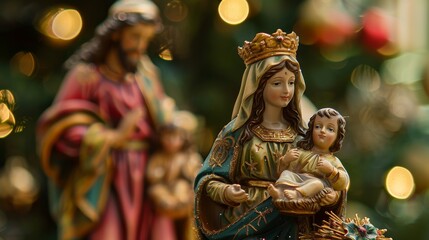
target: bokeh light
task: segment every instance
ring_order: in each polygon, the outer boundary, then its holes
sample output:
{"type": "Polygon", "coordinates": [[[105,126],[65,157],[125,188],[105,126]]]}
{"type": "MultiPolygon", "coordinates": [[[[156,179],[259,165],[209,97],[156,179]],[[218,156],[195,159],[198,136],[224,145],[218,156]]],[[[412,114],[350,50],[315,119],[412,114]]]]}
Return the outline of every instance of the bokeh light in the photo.
{"type": "Polygon", "coordinates": [[[356,88],[361,90],[364,91],[372,92],[377,90],[380,88],[381,82],[380,76],[376,70],[367,65],[360,65],[354,69],[351,75],[351,82],[356,88]]]}
{"type": "Polygon", "coordinates": [[[386,60],[383,64],[381,70],[382,74],[386,76],[385,78],[387,83],[392,84],[396,84],[400,83],[407,84],[411,84],[416,82],[422,79],[422,73],[425,66],[424,64],[426,60],[427,56],[424,54],[416,53],[412,53],[408,52],[400,55],[394,58],[386,60]]]}
{"type": "Polygon", "coordinates": [[[352,15],[345,10],[340,1],[334,1],[306,0],[301,6],[299,10],[299,18],[294,27],[295,30],[300,37],[300,43],[307,45],[318,44],[323,47],[334,48],[339,47],[347,42],[355,36],[358,27],[352,15]]]}
{"type": "Polygon", "coordinates": [[[341,62],[345,60],[349,57],[349,53],[346,51],[335,51],[331,49],[327,48],[321,48],[320,51],[321,55],[326,59],[329,61],[334,62],[341,62]]]}
{"type": "Polygon", "coordinates": [[[36,60],[34,56],[31,52],[22,52],[22,51],[17,53],[12,57],[11,62],[11,67],[15,69],[22,74],[26,76],[32,76],[36,68],[36,60]]]}
{"type": "Polygon", "coordinates": [[[3,138],[9,135],[12,131],[15,124],[15,119],[12,113],[9,109],[6,104],[2,103],[0,103],[0,138],[3,138]]]}
{"type": "Polygon", "coordinates": [[[0,198],[7,199],[13,205],[22,209],[30,206],[37,198],[39,190],[39,185],[37,181],[32,172],[33,171],[29,166],[26,159],[21,156],[12,156],[7,159],[5,164],[5,168],[0,171],[0,186],[3,192],[0,194],[0,198]]]}
{"type": "Polygon", "coordinates": [[[4,90],[0,90],[0,138],[3,138],[7,136],[13,131],[15,124],[15,118],[12,112],[13,108],[14,108],[15,102],[13,94],[8,90],[2,89],[4,90]]]}
{"type": "Polygon", "coordinates": [[[164,49],[160,54],[159,52],[159,57],[164,60],[168,61],[172,61],[173,60],[173,56],[170,50],[168,49],[164,49]]]}
{"type": "Polygon", "coordinates": [[[403,167],[395,166],[388,173],[386,177],[385,186],[389,194],[393,197],[399,199],[406,199],[410,197],[414,191],[415,187],[413,176],[409,170],[403,167]]]}
{"type": "Polygon", "coordinates": [[[52,31],[58,39],[69,40],[75,38],[80,32],[82,28],[82,19],[78,11],[77,11],[73,9],[66,9],[68,10],[63,10],[58,13],[53,19],[52,24],[52,31]]]}
{"type": "Polygon", "coordinates": [[[179,22],[183,20],[187,17],[188,13],[188,8],[186,4],[182,1],[178,0],[173,0],[168,3],[167,4],[164,10],[164,15],[171,21],[175,22],[179,22]]]}
{"type": "Polygon", "coordinates": [[[362,20],[362,27],[361,32],[362,36],[362,40],[365,45],[371,49],[376,50],[388,44],[391,39],[393,23],[392,19],[387,10],[376,7],[371,7],[367,11],[363,13],[362,20]]]}
{"type": "Polygon", "coordinates": [[[1,91],[0,89],[0,103],[3,103],[7,105],[10,110],[13,110],[15,105],[15,98],[11,91],[6,89],[2,89],[1,91]]]}
{"type": "Polygon", "coordinates": [[[39,24],[39,31],[45,35],[52,39],[57,39],[67,41],[75,38],[82,30],[83,22],[80,14],[76,9],[53,8],[46,12],[44,16],[41,20],[39,24]]]}
{"type": "Polygon", "coordinates": [[[227,23],[232,25],[236,25],[241,23],[248,17],[249,13],[249,6],[246,0],[222,0],[219,5],[218,10],[219,14],[223,21],[227,23]]]}
{"type": "Polygon", "coordinates": [[[392,56],[398,53],[399,50],[397,46],[394,44],[390,42],[388,43],[382,47],[378,49],[377,50],[378,53],[385,56],[392,56]]]}

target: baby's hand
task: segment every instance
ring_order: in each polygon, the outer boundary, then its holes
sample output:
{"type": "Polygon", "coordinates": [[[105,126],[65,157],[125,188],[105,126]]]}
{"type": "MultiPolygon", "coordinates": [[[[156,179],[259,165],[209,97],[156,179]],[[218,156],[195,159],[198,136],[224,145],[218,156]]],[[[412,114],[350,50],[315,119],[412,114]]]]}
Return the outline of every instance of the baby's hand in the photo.
{"type": "Polygon", "coordinates": [[[326,160],[322,157],[320,157],[317,163],[317,169],[323,173],[328,175],[332,173],[334,169],[334,167],[330,162],[326,160]]]}
{"type": "Polygon", "coordinates": [[[289,168],[289,164],[293,161],[297,160],[300,154],[300,152],[297,148],[293,148],[293,149],[288,150],[285,155],[281,156],[278,160],[277,173],[280,175],[282,171],[289,168]]]}
{"type": "Polygon", "coordinates": [[[285,161],[285,163],[289,163],[289,162],[297,160],[300,154],[300,152],[297,148],[293,148],[293,149],[288,150],[284,156],[282,158],[281,156],[281,161],[285,161]]]}

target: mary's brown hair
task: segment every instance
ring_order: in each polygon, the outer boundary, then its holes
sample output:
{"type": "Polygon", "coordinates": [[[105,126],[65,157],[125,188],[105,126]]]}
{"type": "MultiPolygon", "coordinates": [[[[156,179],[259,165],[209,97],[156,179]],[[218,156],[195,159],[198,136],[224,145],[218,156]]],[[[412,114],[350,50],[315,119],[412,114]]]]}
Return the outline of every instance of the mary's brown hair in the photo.
{"type": "MultiPolygon", "coordinates": [[[[248,141],[252,138],[253,134],[251,130],[254,126],[261,124],[263,120],[263,113],[265,109],[265,105],[263,97],[263,92],[267,82],[270,78],[278,72],[285,68],[294,73],[296,79],[300,79],[300,72],[299,65],[290,61],[286,60],[272,67],[262,76],[259,84],[257,89],[254,94],[251,116],[244,126],[244,131],[239,140],[241,144],[243,144],[248,141]]],[[[293,130],[300,135],[304,135],[304,131],[301,126],[301,116],[298,110],[297,101],[296,103],[295,99],[297,88],[295,88],[295,92],[293,98],[287,107],[283,108],[283,116],[285,120],[289,123],[293,130]]]]}

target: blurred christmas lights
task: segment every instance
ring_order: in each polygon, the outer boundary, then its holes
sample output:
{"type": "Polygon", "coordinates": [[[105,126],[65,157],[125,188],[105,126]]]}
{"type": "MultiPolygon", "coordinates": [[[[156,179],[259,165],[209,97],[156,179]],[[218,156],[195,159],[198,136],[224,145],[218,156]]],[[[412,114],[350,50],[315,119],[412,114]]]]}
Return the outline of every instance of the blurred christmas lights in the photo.
{"type": "Polygon", "coordinates": [[[413,194],[415,187],[413,176],[409,170],[403,167],[395,166],[388,173],[386,177],[385,184],[386,189],[391,196],[398,199],[407,199],[413,194]]]}
{"type": "Polygon", "coordinates": [[[34,54],[30,52],[25,52],[21,51],[21,52],[16,53],[12,58],[10,62],[13,69],[15,69],[22,74],[28,77],[32,76],[35,71],[36,67],[36,60],[34,54]]]}
{"type": "Polygon", "coordinates": [[[173,56],[170,50],[168,49],[164,49],[160,54],[159,52],[159,57],[164,60],[168,61],[172,61],[173,60],[173,56]]]}
{"type": "Polygon", "coordinates": [[[13,94],[8,90],[0,90],[0,138],[3,138],[9,135],[13,130],[16,124],[14,115],[12,111],[13,111],[15,104],[15,102],[13,94]]]}
{"type": "Polygon", "coordinates": [[[248,17],[249,13],[249,5],[246,0],[222,0],[219,5],[218,10],[218,12],[222,20],[229,24],[234,25],[240,24],[241,23],[248,17]]]}
{"type": "Polygon", "coordinates": [[[74,39],[81,31],[83,23],[80,13],[74,9],[66,9],[58,7],[49,10],[45,13],[43,18],[39,22],[38,28],[40,32],[52,39],[66,41],[74,39]]]}
{"type": "Polygon", "coordinates": [[[2,190],[0,196],[0,198],[4,199],[10,202],[13,206],[18,208],[22,210],[23,209],[30,207],[32,203],[36,200],[39,192],[39,186],[33,174],[26,161],[23,157],[19,156],[13,156],[8,158],[6,162],[5,167],[0,173],[0,186],[2,190]]]}
{"type": "Polygon", "coordinates": [[[358,89],[365,91],[371,92],[375,91],[379,89],[381,84],[381,80],[379,75],[377,71],[371,67],[367,65],[360,65],[354,69],[351,74],[351,83],[358,89]]]}
{"type": "Polygon", "coordinates": [[[182,1],[178,0],[173,0],[169,2],[164,9],[164,15],[171,21],[175,22],[179,22],[183,20],[187,17],[188,13],[188,8],[186,4],[182,1]]]}

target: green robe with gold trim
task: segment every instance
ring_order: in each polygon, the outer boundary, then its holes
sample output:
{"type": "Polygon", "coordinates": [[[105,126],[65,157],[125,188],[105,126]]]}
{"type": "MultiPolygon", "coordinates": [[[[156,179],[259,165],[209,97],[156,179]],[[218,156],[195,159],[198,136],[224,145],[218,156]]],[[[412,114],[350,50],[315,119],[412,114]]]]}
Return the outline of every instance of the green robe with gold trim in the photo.
{"type": "MultiPolygon", "coordinates": [[[[275,183],[279,176],[278,169],[278,158],[282,156],[292,147],[298,139],[297,135],[292,129],[278,130],[271,130],[258,126],[252,129],[253,137],[242,146],[237,142],[244,129],[241,128],[235,131],[230,130],[235,121],[233,119],[219,134],[195,181],[196,200],[195,205],[196,224],[202,239],[298,239],[298,234],[308,232],[311,226],[313,217],[282,215],[272,203],[272,199],[266,190],[269,183],[275,183]],[[229,203],[224,197],[224,192],[227,186],[236,183],[240,184],[249,196],[249,200],[237,205],[229,203]]],[[[335,205],[322,209],[315,217],[315,221],[318,222],[325,217],[324,212],[331,210],[342,216],[344,212],[345,195],[343,194],[335,205]]]]}
{"type": "Polygon", "coordinates": [[[202,238],[211,239],[250,239],[254,238],[277,239],[295,239],[297,234],[297,224],[294,217],[281,215],[279,211],[273,206],[271,198],[266,189],[266,184],[275,182],[278,177],[277,170],[277,161],[280,156],[284,155],[294,142],[296,135],[292,130],[279,130],[271,131],[260,126],[253,130],[255,136],[241,147],[237,142],[242,130],[231,131],[234,119],[221,131],[216,140],[211,151],[205,161],[202,169],[195,180],[196,202],[195,208],[197,226],[200,231],[202,238]],[[227,184],[238,183],[249,195],[249,200],[236,206],[231,205],[224,200],[223,193],[227,184]]]}

